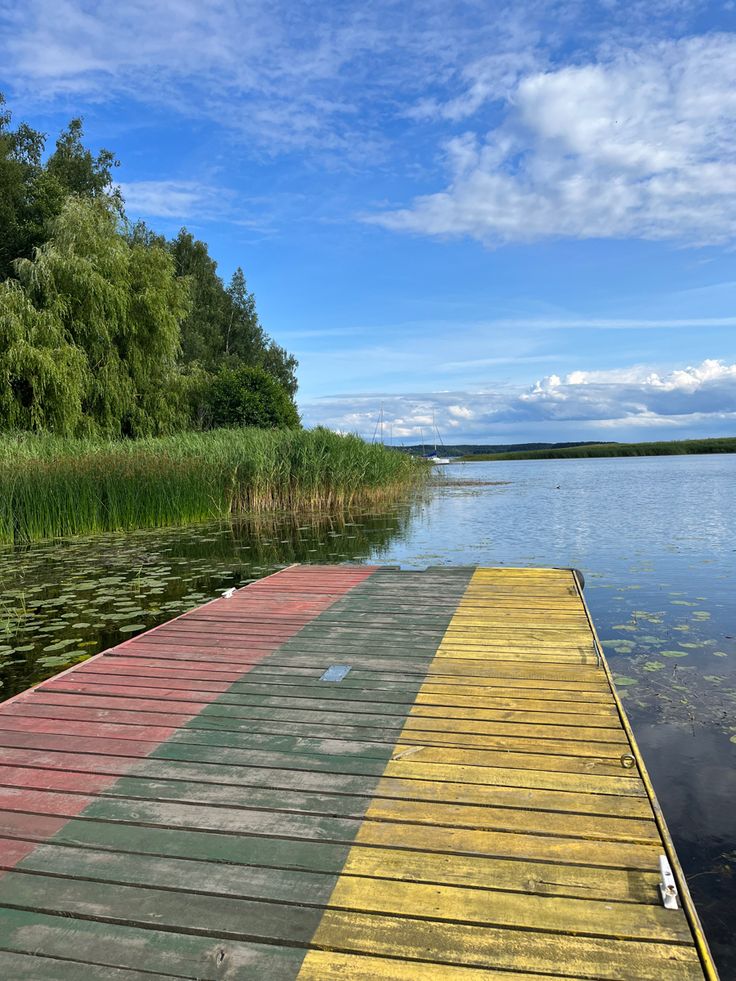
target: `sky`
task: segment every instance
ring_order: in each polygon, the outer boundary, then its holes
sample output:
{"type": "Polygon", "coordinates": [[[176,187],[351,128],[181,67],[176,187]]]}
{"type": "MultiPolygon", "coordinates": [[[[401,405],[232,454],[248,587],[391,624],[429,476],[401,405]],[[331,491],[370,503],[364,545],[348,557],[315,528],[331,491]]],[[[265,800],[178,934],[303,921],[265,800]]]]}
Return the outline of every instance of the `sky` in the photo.
{"type": "Polygon", "coordinates": [[[692,0],[391,0],[315,2],[304,0],[26,0],[0,0],[0,85],[15,115],[54,137],[72,116],[83,116],[88,145],[114,150],[128,214],[171,236],[183,225],[207,242],[225,280],[242,265],[266,331],[300,359],[298,403],[304,422],[373,436],[382,406],[385,436],[399,442],[427,438],[434,418],[445,443],[669,439],[736,434],[736,3],[692,0]]]}

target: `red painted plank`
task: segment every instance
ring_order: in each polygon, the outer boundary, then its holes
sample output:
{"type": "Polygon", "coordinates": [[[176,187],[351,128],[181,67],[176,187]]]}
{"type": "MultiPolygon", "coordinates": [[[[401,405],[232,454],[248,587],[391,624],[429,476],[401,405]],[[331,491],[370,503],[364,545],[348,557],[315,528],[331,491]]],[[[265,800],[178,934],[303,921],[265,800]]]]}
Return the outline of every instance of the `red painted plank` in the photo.
{"type": "Polygon", "coordinates": [[[141,739],[159,744],[170,738],[176,731],[176,727],[166,727],[146,725],[118,725],[109,722],[95,721],[81,721],[47,718],[9,716],[0,712],[0,741],[3,737],[1,733],[14,732],[55,733],[65,735],[86,736],[115,739],[141,739]]]}
{"type": "Polygon", "coordinates": [[[47,840],[60,831],[69,820],[65,817],[57,817],[46,815],[38,815],[10,810],[0,810],[0,835],[5,836],[35,838],[42,840],[47,840]]]}
{"type": "Polygon", "coordinates": [[[21,767],[49,768],[81,773],[91,772],[111,775],[115,778],[128,772],[139,762],[138,758],[121,756],[117,757],[96,756],[91,754],[68,752],[61,750],[38,748],[3,748],[2,757],[6,764],[21,767]]]}
{"type": "Polygon", "coordinates": [[[188,702],[198,701],[202,705],[207,704],[217,697],[218,692],[187,693],[182,690],[146,687],[129,684],[97,684],[86,682],[76,682],[71,678],[65,678],[45,685],[38,691],[45,692],[67,692],[79,694],[101,694],[163,699],[170,699],[175,701],[188,702]]]}
{"type": "Polygon", "coordinates": [[[146,657],[143,666],[141,656],[119,655],[110,655],[96,664],[111,667],[128,669],[145,666],[146,670],[153,669],[162,669],[166,671],[175,671],[182,676],[189,676],[190,672],[200,674],[204,672],[212,676],[216,676],[218,680],[236,680],[243,673],[236,664],[210,663],[195,659],[181,662],[176,665],[172,665],[170,659],[154,657],[146,657]]]}
{"type": "Polygon", "coordinates": [[[193,714],[197,714],[206,703],[199,701],[180,701],[174,706],[165,700],[118,696],[107,696],[103,694],[79,695],[63,692],[37,690],[32,701],[21,703],[16,707],[22,715],[26,704],[30,706],[38,704],[89,707],[95,709],[127,710],[145,712],[154,712],[179,713],[188,720],[193,714]]]}
{"type": "Polygon", "coordinates": [[[0,787],[0,810],[19,811],[35,814],[72,817],[77,815],[94,801],[96,797],[89,795],[36,790],[26,788],[0,787]]]}
{"type": "Polygon", "coordinates": [[[49,719],[75,720],[89,722],[119,723],[129,727],[139,725],[165,726],[173,728],[181,728],[191,719],[191,714],[154,712],[143,711],[139,707],[126,709],[96,708],[67,705],[63,698],[58,702],[40,702],[36,699],[33,704],[12,706],[6,715],[49,719]]]}
{"type": "MultiPolygon", "coordinates": [[[[210,700],[220,693],[227,691],[231,686],[230,682],[203,681],[197,682],[174,678],[149,678],[137,675],[127,676],[123,673],[117,674],[97,671],[81,670],[76,674],[81,684],[90,685],[118,685],[124,687],[130,684],[140,688],[147,688],[169,690],[193,690],[206,696],[210,692],[210,700]]],[[[56,685],[52,682],[45,685],[43,691],[47,688],[55,689],[56,685]]],[[[79,665],[82,670],[84,665],[79,665]]]]}
{"type": "Polygon", "coordinates": [[[0,765],[0,785],[6,787],[25,788],[39,790],[77,792],[92,794],[103,792],[112,782],[109,774],[93,773],[82,773],[54,770],[47,768],[37,768],[0,765]]]}
{"type": "MultiPolygon", "coordinates": [[[[85,670],[89,673],[104,676],[108,674],[141,675],[167,678],[174,677],[196,682],[200,680],[211,680],[217,683],[229,684],[241,678],[244,672],[233,667],[220,668],[210,671],[210,665],[205,663],[198,667],[196,662],[181,663],[155,663],[156,658],[143,661],[139,659],[128,661],[121,658],[108,657],[85,670]]],[[[255,662],[250,662],[244,666],[249,669],[255,662]]]]}
{"type": "Polygon", "coordinates": [[[36,848],[37,842],[30,840],[0,838],[0,877],[25,858],[36,848]]]}
{"type": "Polygon", "coordinates": [[[0,729],[0,746],[9,747],[68,750],[74,752],[127,756],[140,758],[148,755],[154,747],[151,742],[119,739],[108,739],[85,736],[65,736],[27,731],[23,732],[14,732],[0,729]]]}

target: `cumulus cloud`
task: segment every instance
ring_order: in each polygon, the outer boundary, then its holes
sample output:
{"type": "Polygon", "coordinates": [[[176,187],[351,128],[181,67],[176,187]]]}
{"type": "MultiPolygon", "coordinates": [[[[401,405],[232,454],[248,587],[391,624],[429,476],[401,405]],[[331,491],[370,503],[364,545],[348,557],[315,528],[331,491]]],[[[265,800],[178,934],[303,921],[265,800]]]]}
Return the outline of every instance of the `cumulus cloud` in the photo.
{"type": "Polygon", "coordinates": [[[620,49],[599,60],[524,75],[507,97],[504,121],[487,133],[469,132],[448,141],[444,149],[451,180],[445,190],[417,198],[409,208],[387,212],[371,219],[389,228],[435,235],[468,235],[490,243],[538,239],[546,236],[670,238],[693,244],[731,241],[736,227],[736,35],[719,34],[662,42],[637,49],[620,49]]]}
{"type": "Polygon", "coordinates": [[[736,365],[709,358],[700,364],[663,372],[641,365],[611,370],[575,371],[564,376],[551,374],[521,389],[512,386],[492,387],[470,392],[445,392],[417,395],[370,395],[321,399],[302,407],[307,423],[321,422],[370,437],[375,431],[379,404],[383,404],[386,433],[391,432],[395,438],[415,440],[428,437],[433,418],[441,432],[452,433],[452,439],[499,440],[499,435],[525,439],[593,438],[596,430],[610,433],[603,438],[616,438],[616,430],[628,430],[643,430],[672,429],[674,439],[678,430],[700,431],[703,436],[736,429],[736,365]]]}
{"type": "Polygon", "coordinates": [[[163,181],[150,181],[123,182],[119,186],[127,207],[131,213],[147,217],[177,218],[175,219],[209,216],[223,205],[223,196],[227,197],[227,192],[192,181],[161,180],[163,181]]]}

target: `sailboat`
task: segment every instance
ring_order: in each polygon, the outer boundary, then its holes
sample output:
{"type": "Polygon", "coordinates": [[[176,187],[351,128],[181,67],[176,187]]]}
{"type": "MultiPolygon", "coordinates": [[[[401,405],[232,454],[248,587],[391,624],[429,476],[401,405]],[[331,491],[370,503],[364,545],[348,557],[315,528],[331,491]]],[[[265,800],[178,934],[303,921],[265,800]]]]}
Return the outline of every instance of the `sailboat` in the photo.
{"type": "Polygon", "coordinates": [[[444,445],[435,420],[435,415],[433,411],[432,422],[435,437],[434,450],[425,456],[427,460],[435,465],[446,465],[451,463],[450,457],[442,456],[438,453],[437,439],[444,450],[444,445]]]}

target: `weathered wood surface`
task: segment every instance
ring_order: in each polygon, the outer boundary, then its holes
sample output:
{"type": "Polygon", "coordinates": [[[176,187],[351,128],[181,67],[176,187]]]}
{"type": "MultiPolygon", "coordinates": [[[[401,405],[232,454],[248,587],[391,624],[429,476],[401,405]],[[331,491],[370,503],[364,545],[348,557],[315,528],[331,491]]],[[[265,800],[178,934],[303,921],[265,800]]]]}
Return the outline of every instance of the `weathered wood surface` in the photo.
{"type": "Polygon", "coordinates": [[[0,705],[0,977],[23,979],[239,979],[516,981],[555,978],[678,981],[716,977],[693,910],[664,910],[658,892],[658,858],[669,846],[650,786],[609,680],[576,580],[569,570],[432,569],[420,572],[363,567],[292,567],[116,647],[0,705]],[[321,677],[334,664],[351,668],[337,683],[321,677]]]}

